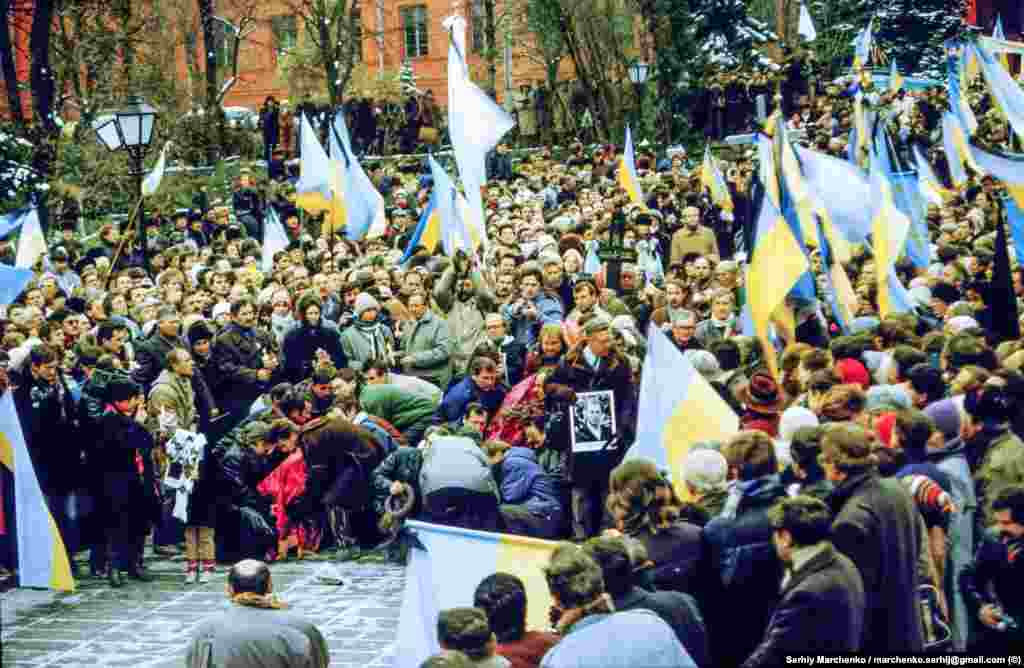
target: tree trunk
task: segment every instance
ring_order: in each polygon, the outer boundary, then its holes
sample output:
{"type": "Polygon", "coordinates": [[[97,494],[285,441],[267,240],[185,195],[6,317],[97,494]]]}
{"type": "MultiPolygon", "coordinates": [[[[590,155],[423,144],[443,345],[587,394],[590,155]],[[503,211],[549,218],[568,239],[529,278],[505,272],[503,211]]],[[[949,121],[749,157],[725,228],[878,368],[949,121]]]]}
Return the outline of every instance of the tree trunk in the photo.
{"type": "Polygon", "coordinates": [[[205,54],[205,74],[206,86],[204,124],[207,137],[207,164],[213,165],[217,159],[219,141],[214,142],[211,133],[217,129],[215,125],[222,116],[217,100],[218,94],[218,68],[216,52],[217,48],[216,37],[214,29],[214,9],[212,0],[198,0],[199,19],[202,31],[205,54]]]}
{"type": "Polygon", "coordinates": [[[53,74],[50,65],[50,41],[54,7],[51,0],[35,0],[30,36],[30,49],[31,57],[30,80],[34,107],[33,116],[48,135],[57,135],[58,129],[53,114],[55,90],[53,74]]]}
{"type": "Polygon", "coordinates": [[[486,57],[488,64],[487,68],[488,74],[488,93],[493,96],[496,95],[497,87],[497,74],[496,59],[497,55],[496,40],[495,9],[495,5],[494,0],[484,0],[485,20],[485,29],[486,57]]]}
{"type": "MultiPolygon", "coordinates": [[[[22,125],[24,121],[20,97],[18,89],[17,73],[15,65],[8,18],[12,13],[11,0],[0,0],[0,41],[0,72],[4,78],[9,110],[13,121],[18,125],[22,125]]],[[[13,11],[19,11],[16,7],[13,11]]]]}

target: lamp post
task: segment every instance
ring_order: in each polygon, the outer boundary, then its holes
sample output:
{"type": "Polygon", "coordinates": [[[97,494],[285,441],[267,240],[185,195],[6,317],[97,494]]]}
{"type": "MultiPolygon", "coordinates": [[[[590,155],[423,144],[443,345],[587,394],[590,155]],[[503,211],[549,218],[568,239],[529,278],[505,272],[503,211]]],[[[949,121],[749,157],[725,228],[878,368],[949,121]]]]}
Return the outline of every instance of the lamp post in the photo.
{"type": "Polygon", "coordinates": [[[649,75],[650,65],[642,60],[635,60],[628,70],[629,78],[634,85],[636,92],[637,100],[636,119],[635,126],[638,130],[642,121],[642,109],[646,84],[649,75]]]}
{"type": "MultiPolygon", "coordinates": [[[[142,219],[142,188],[144,173],[143,162],[150,145],[157,116],[157,111],[137,96],[129,96],[127,103],[123,108],[97,118],[92,125],[100,142],[111,152],[122,150],[127,152],[130,164],[130,174],[135,180],[135,189],[139,202],[135,212],[142,246],[144,268],[149,271],[149,259],[146,227],[142,219]]],[[[129,218],[129,226],[133,222],[129,218]]]]}
{"type": "Polygon", "coordinates": [[[609,236],[607,241],[600,244],[598,250],[598,256],[601,261],[606,263],[606,284],[615,294],[619,294],[621,283],[621,268],[623,263],[633,263],[637,261],[638,254],[636,250],[625,246],[624,236],[626,229],[626,220],[625,215],[621,208],[617,208],[613,215],[609,230],[609,236]]]}

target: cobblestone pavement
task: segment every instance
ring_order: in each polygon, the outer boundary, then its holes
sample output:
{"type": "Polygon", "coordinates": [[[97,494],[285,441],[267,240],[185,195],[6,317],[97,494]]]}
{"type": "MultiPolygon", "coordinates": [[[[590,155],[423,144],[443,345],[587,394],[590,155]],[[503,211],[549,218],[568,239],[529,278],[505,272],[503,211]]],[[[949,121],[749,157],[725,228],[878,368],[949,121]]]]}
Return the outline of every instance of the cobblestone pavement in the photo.
{"type": "MultiPolygon", "coordinates": [[[[218,564],[218,574],[210,584],[184,586],[181,560],[146,560],[156,579],[148,584],[127,578],[122,589],[111,589],[105,579],[82,579],[74,595],[16,588],[0,596],[0,639],[3,667],[61,668],[98,667],[164,668],[184,665],[183,657],[193,629],[201,620],[228,605],[225,590],[225,567],[218,564]]],[[[275,592],[296,611],[316,622],[330,647],[332,668],[391,666],[404,580],[403,568],[374,564],[344,563],[336,565],[344,581],[341,586],[318,583],[316,575],[325,562],[293,561],[271,565],[275,592]]]]}

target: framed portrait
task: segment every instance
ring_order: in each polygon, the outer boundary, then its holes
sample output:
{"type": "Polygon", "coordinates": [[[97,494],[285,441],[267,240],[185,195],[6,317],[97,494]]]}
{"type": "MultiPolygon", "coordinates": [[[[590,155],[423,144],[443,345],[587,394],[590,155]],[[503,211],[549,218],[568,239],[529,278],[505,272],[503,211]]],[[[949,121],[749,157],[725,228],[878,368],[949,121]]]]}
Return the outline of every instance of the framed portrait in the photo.
{"type": "Polygon", "coordinates": [[[577,393],[577,400],[570,410],[570,424],[572,452],[577,453],[596,451],[603,449],[616,433],[614,393],[610,390],[577,393]]]}

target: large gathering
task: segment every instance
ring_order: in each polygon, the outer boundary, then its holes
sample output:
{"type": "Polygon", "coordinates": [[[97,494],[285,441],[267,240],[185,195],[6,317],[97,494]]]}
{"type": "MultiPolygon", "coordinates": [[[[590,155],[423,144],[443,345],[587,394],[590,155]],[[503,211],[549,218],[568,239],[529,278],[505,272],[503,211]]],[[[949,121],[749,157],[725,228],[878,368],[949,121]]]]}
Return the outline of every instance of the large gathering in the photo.
{"type": "Polygon", "coordinates": [[[186,667],[335,666],[321,622],[292,611],[272,583],[283,565],[405,568],[406,583],[393,665],[403,668],[677,668],[786,666],[802,657],[1017,657],[1024,647],[1024,187],[1024,97],[1015,42],[983,34],[946,44],[941,77],[917,76],[885,61],[870,24],[859,27],[848,74],[830,81],[800,51],[775,69],[709,69],[703,94],[686,113],[699,142],[656,143],[628,123],[614,142],[598,142],[589,107],[555,106],[558,91],[526,90],[504,108],[472,81],[456,20],[448,53],[447,110],[428,92],[408,92],[404,125],[392,138],[374,99],[319,109],[307,100],[292,112],[269,96],[258,114],[259,157],[238,164],[225,199],[196,190],[190,208],[151,207],[145,198],[178,177],[150,159],[135,210],[84,235],[79,207],[29,204],[0,216],[0,423],[0,575],[4,588],[70,589],[95,581],[119,596],[140,586],[225,587],[228,605],[180,641],[186,667]]]}

